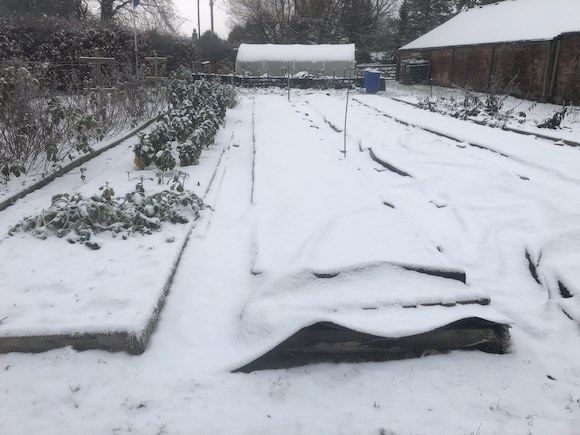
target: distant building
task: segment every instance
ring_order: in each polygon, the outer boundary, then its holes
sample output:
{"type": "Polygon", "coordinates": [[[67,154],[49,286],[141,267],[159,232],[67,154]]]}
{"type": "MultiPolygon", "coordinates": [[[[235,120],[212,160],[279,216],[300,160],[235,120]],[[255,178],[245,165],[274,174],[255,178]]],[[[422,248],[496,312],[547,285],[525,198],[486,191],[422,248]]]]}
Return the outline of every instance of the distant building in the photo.
{"type": "Polygon", "coordinates": [[[564,101],[580,104],[580,0],[508,0],[498,3],[468,9],[438,27],[401,48],[399,52],[402,62],[422,59],[430,61],[430,75],[436,85],[468,87],[478,91],[487,91],[492,84],[501,89],[510,88],[513,95],[523,98],[560,103],[564,101]]]}
{"type": "Polygon", "coordinates": [[[347,69],[352,67],[355,60],[355,44],[331,45],[311,45],[253,44],[241,44],[238,50],[235,70],[237,74],[245,74],[255,76],[267,75],[272,76],[280,76],[286,74],[287,67],[291,74],[306,72],[314,76],[319,76],[317,75],[343,77],[347,69]]]}

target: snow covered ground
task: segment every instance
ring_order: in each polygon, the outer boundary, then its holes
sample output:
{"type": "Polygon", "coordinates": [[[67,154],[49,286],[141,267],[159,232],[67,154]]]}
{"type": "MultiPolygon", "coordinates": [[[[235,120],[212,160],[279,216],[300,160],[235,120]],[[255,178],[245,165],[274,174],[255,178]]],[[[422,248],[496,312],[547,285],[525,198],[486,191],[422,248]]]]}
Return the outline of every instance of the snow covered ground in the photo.
{"type": "MultiPolygon", "coordinates": [[[[0,434],[124,434],[275,434],[579,434],[580,420],[580,277],[578,273],[580,226],[579,168],[580,150],[427,112],[389,99],[384,95],[354,94],[349,110],[346,159],[342,153],[345,92],[293,92],[289,103],[283,93],[243,94],[237,107],[228,112],[226,128],[219,134],[215,149],[224,151],[206,196],[207,208],[196,225],[148,350],[141,356],[61,349],[34,355],[13,353],[0,356],[0,434]],[[388,315],[393,305],[424,296],[426,287],[459,298],[462,294],[491,297],[490,307],[467,306],[460,309],[511,323],[512,347],[506,356],[464,351],[394,362],[358,364],[321,364],[292,369],[235,374],[229,372],[263,353],[285,334],[338,307],[341,318],[373,327],[359,308],[368,301],[384,305],[388,315]],[[396,267],[406,263],[466,272],[467,282],[418,277],[396,267]],[[340,293],[312,279],[312,273],[337,273],[340,293]],[[381,276],[397,284],[387,297],[376,289],[381,276]],[[347,290],[351,283],[359,284],[356,294],[347,290]],[[459,141],[420,129],[436,130],[459,141]]],[[[63,178],[0,214],[1,231],[48,200],[55,190],[92,190],[108,181],[122,187],[133,158],[125,145],[94,162],[86,185],[77,176],[63,178]]],[[[421,307],[396,322],[374,317],[397,334],[409,333],[445,320],[453,308],[421,307]]],[[[203,166],[191,168],[188,185],[202,196],[211,178],[203,166]]],[[[0,241],[2,277],[10,254],[4,250],[0,241]]],[[[70,268],[86,268],[86,260],[70,258],[70,268]]],[[[140,291],[126,281],[128,290],[140,291]]]]}
{"type": "MultiPolygon", "coordinates": [[[[27,233],[17,232],[8,238],[8,231],[25,216],[33,216],[50,206],[52,196],[64,193],[79,193],[87,197],[100,194],[100,189],[107,184],[114,189],[116,197],[133,191],[141,176],[147,180],[143,183],[147,195],[169,188],[164,184],[159,185],[154,171],[136,171],[131,160],[132,150],[138,138],[132,137],[120,145],[93,159],[85,165],[84,181],[77,171],[72,171],[41,189],[28,195],[3,212],[0,224],[3,286],[0,310],[3,319],[0,337],[93,333],[126,332],[139,337],[148,324],[155,310],[171,269],[178,260],[182,247],[195,223],[194,216],[190,216],[190,223],[185,225],[164,225],[163,230],[148,236],[136,235],[125,240],[115,239],[108,233],[98,234],[94,237],[102,247],[99,251],[92,251],[77,244],[68,244],[65,239],[50,238],[42,242],[27,233]]],[[[184,185],[195,184],[196,191],[201,197],[208,187],[223,151],[226,142],[207,149],[200,163],[184,185]]]]}

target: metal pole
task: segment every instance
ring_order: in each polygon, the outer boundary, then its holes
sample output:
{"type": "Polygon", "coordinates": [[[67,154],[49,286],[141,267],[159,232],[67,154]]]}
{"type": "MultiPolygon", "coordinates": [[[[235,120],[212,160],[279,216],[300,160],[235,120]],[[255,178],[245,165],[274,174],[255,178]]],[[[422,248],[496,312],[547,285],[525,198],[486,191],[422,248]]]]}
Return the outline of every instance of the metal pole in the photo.
{"type": "Polygon", "coordinates": [[[154,51],[154,59],[155,57],[154,64],[154,74],[155,80],[157,83],[158,75],[158,60],[157,53],[158,52],[154,51]]]}
{"type": "Polygon", "coordinates": [[[288,66],[287,71],[287,84],[288,98],[289,103],[290,101],[290,69],[288,66]]]}
{"type": "MultiPolygon", "coordinates": [[[[99,89],[101,88],[101,83],[102,79],[101,74],[101,64],[99,61],[95,61],[95,72],[96,84],[96,88],[99,89]]],[[[95,58],[99,58],[100,57],[100,53],[99,48],[95,48],[95,58]]]]}
{"type": "Polygon", "coordinates": [[[197,12],[198,30],[198,40],[201,36],[201,32],[200,17],[200,0],[197,0],[197,12]]]}
{"type": "Polygon", "coordinates": [[[211,30],[213,34],[214,32],[214,15],[213,10],[214,4],[214,0],[211,0],[209,1],[210,5],[210,9],[211,25],[211,30]]]}
{"type": "Polygon", "coordinates": [[[343,145],[343,152],[345,159],[347,155],[347,123],[348,111],[349,99],[351,84],[352,71],[349,68],[349,71],[347,94],[345,112],[344,126],[343,145]]]}
{"type": "Polygon", "coordinates": [[[136,74],[136,78],[138,78],[139,69],[138,68],[138,45],[137,38],[136,17],[136,9],[137,8],[133,7],[133,15],[134,35],[134,40],[135,56],[136,74]]]}

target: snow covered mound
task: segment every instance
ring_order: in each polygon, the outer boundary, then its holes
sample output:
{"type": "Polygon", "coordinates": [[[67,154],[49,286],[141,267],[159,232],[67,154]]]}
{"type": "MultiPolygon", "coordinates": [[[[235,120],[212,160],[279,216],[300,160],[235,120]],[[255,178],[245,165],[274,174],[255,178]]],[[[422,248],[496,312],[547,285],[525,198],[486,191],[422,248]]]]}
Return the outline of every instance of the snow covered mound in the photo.
{"type": "MultiPolygon", "coordinates": [[[[284,100],[275,96],[263,96],[255,114],[255,150],[253,200],[257,220],[254,231],[253,292],[241,315],[241,336],[257,350],[247,359],[254,360],[304,329],[321,323],[337,325],[354,333],[394,339],[426,333],[468,318],[483,318],[498,325],[510,322],[489,307],[490,297],[486,292],[467,285],[464,271],[450,264],[430,241],[397,210],[387,206],[375,188],[352,162],[341,157],[332,144],[332,138],[320,132],[309,113],[294,109],[284,100]],[[280,133],[280,123],[272,123],[271,112],[284,121],[284,133],[280,133]]],[[[366,164],[372,167],[375,163],[369,157],[366,164]]],[[[460,349],[459,343],[450,345],[460,349]]]]}
{"type": "Polygon", "coordinates": [[[272,104],[270,111],[284,117],[287,128],[291,135],[280,135],[278,125],[270,123],[266,110],[256,113],[256,146],[254,192],[254,202],[260,211],[256,234],[256,252],[252,273],[284,274],[310,269],[323,273],[333,273],[353,266],[384,262],[415,267],[462,273],[447,262],[432,244],[405,220],[398,211],[386,206],[377,193],[363,176],[337,153],[325,145],[323,136],[291,111],[287,104],[277,98],[263,97],[263,105],[272,104]]]}
{"type": "Polygon", "coordinates": [[[292,275],[270,279],[265,276],[255,277],[257,290],[246,305],[241,318],[242,333],[247,340],[261,342],[269,345],[278,343],[302,328],[320,321],[334,323],[360,332],[385,337],[403,337],[427,332],[468,317],[482,317],[500,323],[509,323],[508,319],[487,307],[491,300],[486,292],[471,288],[460,281],[409,270],[387,263],[378,263],[353,268],[336,275],[320,275],[306,271],[292,275]]]}

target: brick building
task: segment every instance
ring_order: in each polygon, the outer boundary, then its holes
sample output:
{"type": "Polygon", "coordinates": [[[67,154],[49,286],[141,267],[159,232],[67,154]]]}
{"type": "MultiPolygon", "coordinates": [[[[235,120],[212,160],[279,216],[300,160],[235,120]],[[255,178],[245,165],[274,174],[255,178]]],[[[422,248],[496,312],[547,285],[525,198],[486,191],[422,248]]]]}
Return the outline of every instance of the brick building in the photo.
{"type": "Polygon", "coordinates": [[[430,32],[400,48],[401,61],[424,59],[430,61],[430,75],[435,85],[467,87],[484,92],[493,86],[500,90],[509,90],[512,95],[533,100],[580,104],[580,0],[507,0],[466,10],[430,32]]]}

